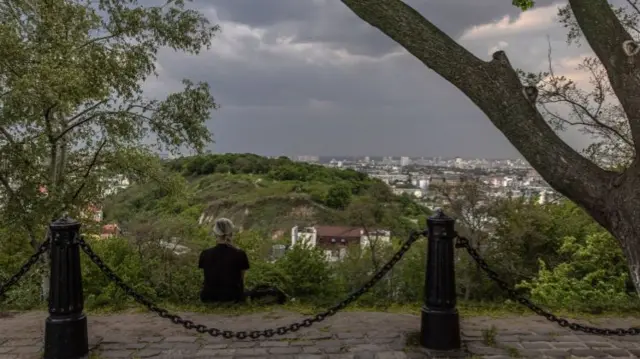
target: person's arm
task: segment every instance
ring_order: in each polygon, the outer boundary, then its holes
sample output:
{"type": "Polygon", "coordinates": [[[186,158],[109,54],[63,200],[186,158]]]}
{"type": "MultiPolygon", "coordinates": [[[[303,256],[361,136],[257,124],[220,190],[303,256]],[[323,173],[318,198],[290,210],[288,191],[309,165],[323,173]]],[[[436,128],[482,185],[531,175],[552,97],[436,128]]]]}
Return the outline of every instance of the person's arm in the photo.
{"type": "Polygon", "coordinates": [[[240,263],[240,267],[241,273],[243,280],[244,280],[245,273],[250,267],[248,258],[245,252],[243,250],[241,253],[240,259],[241,259],[240,263]]]}

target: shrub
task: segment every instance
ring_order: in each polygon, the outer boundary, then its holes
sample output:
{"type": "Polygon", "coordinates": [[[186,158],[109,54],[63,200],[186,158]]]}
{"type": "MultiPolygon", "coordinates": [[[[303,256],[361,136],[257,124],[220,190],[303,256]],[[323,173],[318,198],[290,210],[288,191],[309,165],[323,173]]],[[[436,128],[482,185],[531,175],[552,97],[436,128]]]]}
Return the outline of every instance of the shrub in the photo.
{"type": "Polygon", "coordinates": [[[284,289],[288,294],[294,297],[313,297],[323,299],[331,296],[335,294],[335,283],[329,263],[325,259],[324,254],[318,249],[310,249],[300,245],[296,245],[289,250],[284,257],[277,261],[276,265],[290,280],[284,289]]]}
{"type": "Polygon", "coordinates": [[[537,278],[530,281],[525,281],[519,286],[530,290],[532,298],[548,305],[558,306],[567,308],[588,309],[598,311],[615,308],[621,305],[627,305],[632,300],[626,292],[626,283],[628,276],[624,258],[619,247],[608,233],[601,232],[588,235],[585,241],[581,243],[573,237],[565,237],[559,253],[567,255],[570,260],[560,264],[553,268],[549,268],[543,260],[539,260],[540,268],[537,278]]]}

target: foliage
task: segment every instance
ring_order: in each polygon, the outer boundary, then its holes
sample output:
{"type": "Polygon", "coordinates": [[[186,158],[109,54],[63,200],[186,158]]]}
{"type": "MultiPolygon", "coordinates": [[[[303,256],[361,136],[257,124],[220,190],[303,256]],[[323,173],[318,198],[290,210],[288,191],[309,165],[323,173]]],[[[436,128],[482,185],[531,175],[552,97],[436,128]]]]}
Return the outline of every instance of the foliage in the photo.
{"type": "Polygon", "coordinates": [[[344,185],[335,185],[337,186],[332,186],[329,190],[325,201],[328,206],[335,209],[345,209],[351,201],[351,189],[344,185]]]}
{"type": "Polygon", "coordinates": [[[559,250],[560,254],[567,256],[568,260],[550,268],[544,261],[540,259],[540,270],[537,277],[531,281],[524,281],[520,287],[530,290],[532,298],[546,304],[552,303],[556,305],[601,311],[630,301],[630,296],[626,292],[626,286],[628,278],[628,270],[625,264],[622,252],[608,233],[601,231],[597,233],[589,234],[583,242],[573,237],[565,237],[559,250]]]}
{"type": "Polygon", "coordinates": [[[289,275],[290,282],[285,284],[283,288],[289,295],[296,298],[305,297],[313,297],[321,299],[332,298],[335,293],[334,277],[332,275],[329,265],[325,259],[324,253],[320,250],[315,248],[311,249],[300,245],[294,245],[286,254],[283,258],[276,262],[276,266],[289,275]]]}
{"type": "Polygon", "coordinates": [[[170,193],[154,183],[141,183],[107,200],[105,206],[105,216],[108,221],[115,221],[125,226],[138,221],[141,214],[149,217],[160,216],[178,216],[208,224],[213,218],[223,215],[232,219],[239,227],[265,232],[265,235],[276,235],[282,231],[288,232],[292,226],[317,224],[365,226],[372,227],[376,223],[403,237],[412,225],[411,221],[427,215],[429,211],[410,198],[393,195],[386,184],[355,171],[335,169],[322,166],[294,162],[286,158],[271,159],[251,154],[223,154],[185,157],[165,162],[165,168],[175,174],[184,176],[185,187],[170,193]],[[218,173],[219,166],[226,166],[224,173],[218,173]],[[380,221],[381,216],[385,218],[384,223],[380,221]]]}
{"type": "Polygon", "coordinates": [[[43,226],[53,217],[67,211],[77,217],[87,205],[99,202],[110,178],[119,175],[134,180],[152,178],[172,189],[172,176],[163,176],[152,151],[162,150],[173,152],[185,147],[200,151],[212,140],[205,124],[215,106],[207,84],[183,81],[184,90],[168,95],[163,101],[143,96],[142,87],[151,76],[156,75],[156,54],[163,47],[194,54],[209,46],[217,27],[210,24],[203,14],[185,7],[184,0],[171,0],[160,6],[144,6],[128,0],[102,0],[95,2],[72,0],[7,0],[0,4],[0,124],[0,196],[9,200],[0,210],[0,216],[20,224],[28,233],[33,247],[43,234],[43,226]],[[142,140],[156,139],[156,144],[145,145],[142,140]]]}
{"type": "Polygon", "coordinates": [[[527,10],[531,8],[535,5],[535,2],[532,0],[512,0],[512,4],[517,7],[521,8],[523,10],[527,10]]]}
{"type": "MultiPolygon", "coordinates": [[[[498,222],[491,238],[493,245],[486,248],[483,255],[494,269],[505,279],[538,302],[554,309],[560,308],[592,312],[640,309],[638,299],[628,294],[626,268],[620,251],[611,237],[591,221],[583,211],[569,203],[542,205],[513,200],[492,205],[491,212],[498,222]]],[[[94,251],[129,284],[153,300],[181,305],[197,304],[203,274],[196,267],[199,251],[215,244],[206,226],[193,225],[194,219],[163,217],[158,219],[147,218],[132,227],[123,238],[89,239],[94,251]],[[172,247],[163,247],[160,243],[170,241],[180,234],[185,239],[173,243],[187,246],[191,251],[180,255],[172,253],[172,247]]],[[[272,260],[271,246],[287,240],[267,240],[268,233],[256,230],[246,230],[237,234],[233,243],[247,252],[251,265],[246,277],[247,288],[265,284],[279,287],[299,303],[326,306],[356,290],[374,274],[374,257],[379,264],[387,262],[405,238],[396,237],[389,243],[380,243],[374,248],[352,248],[342,262],[328,263],[320,250],[294,246],[279,260],[272,260]]],[[[358,301],[360,305],[383,307],[395,304],[420,304],[423,298],[426,251],[426,240],[419,240],[383,280],[358,301]]],[[[86,256],[82,255],[83,282],[88,308],[125,308],[133,303],[111,283],[86,256]]],[[[17,238],[10,240],[4,232],[0,242],[0,279],[6,279],[31,254],[28,245],[17,238]]],[[[3,307],[27,309],[37,306],[38,279],[35,271],[0,300],[3,307]]],[[[481,273],[472,282],[471,301],[504,303],[504,293],[481,273]]],[[[457,252],[461,259],[456,266],[458,293],[465,293],[470,285],[465,278],[476,269],[472,263],[464,262],[467,253],[457,252]]]]}
{"type": "MultiPolygon", "coordinates": [[[[125,231],[122,237],[101,240],[88,236],[95,251],[128,283],[153,300],[183,305],[197,304],[203,274],[196,267],[199,252],[213,245],[208,218],[219,216],[232,217],[238,228],[234,243],[248,253],[251,267],[246,276],[247,288],[265,284],[278,287],[299,303],[326,306],[356,290],[393,255],[412,229],[423,228],[428,211],[408,197],[393,195],[383,183],[336,170],[292,162],[285,158],[267,159],[251,155],[205,155],[165,162],[163,168],[181,177],[182,185],[172,191],[154,182],[141,182],[110,198],[105,207],[107,218],[118,222],[125,231]],[[326,262],[323,251],[296,246],[289,249],[284,257],[274,261],[272,255],[273,244],[288,244],[291,225],[304,224],[353,224],[369,231],[391,227],[393,235],[390,243],[380,241],[374,234],[370,246],[351,248],[342,262],[326,262]],[[348,188],[351,201],[343,211],[325,207],[329,191],[337,186],[348,188]],[[307,181],[273,179],[273,174],[283,169],[303,176],[307,181]],[[179,255],[173,253],[178,245],[189,249],[179,255]],[[315,202],[313,193],[322,193],[323,202],[315,202]],[[223,174],[215,172],[220,165],[228,166],[223,174]]],[[[486,196],[481,183],[465,182],[455,186],[435,188],[445,200],[445,212],[458,219],[457,230],[476,239],[474,244],[491,266],[510,284],[549,307],[595,311],[640,308],[640,302],[628,294],[626,268],[615,242],[579,207],[566,201],[541,205],[524,198],[491,199],[486,196]]],[[[419,240],[385,278],[358,301],[360,305],[385,307],[395,304],[414,304],[422,302],[425,277],[426,241],[419,240]]],[[[457,292],[468,301],[505,303],[504,293],[462,252],[456,252],[457,292]]],[[[88,307],[126,307],[132,302],[83,256],[83,274],[88,307]]],[[[26,231],[13,222],[3,222],[0,227],[0,280],[6,280],[30,254],[29,246],[23,241],[26,231]]],[[[37,269],[0,301],[3,306],[26,309],[36,307],[39,282],[37,269]]],[[[88,235],[96,229],[88,225],[84,230],[88,235]]]]}

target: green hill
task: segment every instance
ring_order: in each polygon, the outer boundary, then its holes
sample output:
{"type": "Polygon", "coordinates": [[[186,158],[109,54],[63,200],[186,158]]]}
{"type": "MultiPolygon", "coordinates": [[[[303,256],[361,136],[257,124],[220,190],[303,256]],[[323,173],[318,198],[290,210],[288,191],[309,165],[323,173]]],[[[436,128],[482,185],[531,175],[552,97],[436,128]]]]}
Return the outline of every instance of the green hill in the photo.
{"type": "Polygon", "coordinates": [[[407,197],[393,195],[385,184],[356,171],[332,169],[321,166],[294,162],[286,158],[271,159],[249,154],[226,154],[188,157],[166,162],[167,175],[179,176],[185,185],[173,193],[154,182],[136,184],[109,199],[105,205],[105,221],[118,222],[125,231],[134,231],[145,223],[155,229],[170,221],[177,221],[188,227],[205,227],[217,217],[223,216],[232,219],[239,229],[257,231],[276,237],[287,237],[292,226],[317,224],[365,226],[391,229],[394,235],[403,236],[416,225],[411,220],[424,219],[428,211],[407,197]]]}

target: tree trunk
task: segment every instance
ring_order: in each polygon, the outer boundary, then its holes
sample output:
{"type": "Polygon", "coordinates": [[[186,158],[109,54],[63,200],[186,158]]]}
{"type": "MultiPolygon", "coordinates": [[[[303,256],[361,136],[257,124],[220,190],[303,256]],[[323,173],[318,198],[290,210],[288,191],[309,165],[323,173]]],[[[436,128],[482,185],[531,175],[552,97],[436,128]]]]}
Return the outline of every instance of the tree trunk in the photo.
{"type": "MultiPolygon", "coordinates": [[[[622,173],[604,170],[584,157],[559,138],[536,108],[536,97],[528,94],[504,52],[497,51],[488,62],[481,60],[462,47],[419,13],[401,0],[340,0],[358,16],[397,42],[423,63],[459,89],[484,112],[491,121],[547,182],[552,187],[567,198],[583,208],[618,240],[626,256],[636,291],[640,292],[640,158],[636,156],[633,165],[622,173]]],[[[622,25],[607,0],[568,0],[572,11],[585,37],[605,68],[611,85],[624,109],[634,138],[636,153],[640,153],[640,83],[636,71],[640,66],[640,56],[627,56],[623,49],[623,42],[634,40],[622,25]]]]}
{"type": "Polygon", "coordinates": [[[640,296],[640,246],[638,240],[640,237],[640,223],[635,223],[635,225],[629,225],[625,222],[621,222],[621,224],[613,226],[611,232],[619,242],[626,258],[629,269],[630,278],[635,288],[637,296],[640,296]]]}
{"type": "Polygon", "coordinates": [[[50,260],[46,254],[42,260],[43,269],[41,275],[41,301],[45,302],[49,301],[48,300],[50,289],[50,260]]]}
{"type": "MultiPolygon", "coordinates": [[[[629,272],[630,278],[634,286],[636,291],[636,295],[640,296],[640,246],[636,245],[625,245],[623,248],[627,261],[629,268],[629,272]]],[[[640,226],[637,226],[633,233],[633,237],[637,239],[640,234],[640,226]]]]}
{"type": "Polygon", "coordinates": [[[622,184],[618,186],[613,182],[612,189],[609,193],[609,200],[607,204],[609,209],[609,225],[605,226],[618,241],[627,260],[629,270],[630,278],[636,290],[636,292],[640,297],[640,177],[636,175],[631,175],[635,170],[637,165],[629,169],[633,171],[624,174],[621,180],[622,184]]]}

